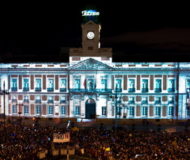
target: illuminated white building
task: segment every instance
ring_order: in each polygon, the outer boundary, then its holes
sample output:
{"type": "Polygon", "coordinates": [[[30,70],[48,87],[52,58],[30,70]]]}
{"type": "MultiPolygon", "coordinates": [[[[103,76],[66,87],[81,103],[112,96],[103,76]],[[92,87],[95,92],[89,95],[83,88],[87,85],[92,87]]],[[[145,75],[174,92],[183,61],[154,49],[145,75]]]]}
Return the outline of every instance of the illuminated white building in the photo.
{"type": "MultiPolygon", "coordinates": [[[[7,116],[23,116],[30,117],[39,116],[43,117],[84,118],[123,118],[128,119],[132,118],[139,119],[145,118],[150,119],[168,119],[173,118],[182,119],[186,119],[190,117],[190,103],[189,99],[190,85],[190,63],[155,62],[143,63],[124,62],[118,63],[112,62],[112,48],[100,48],[100,32],[101,28],[100,24],[96,24],[92,19],[82,25],[82,48],[71,48],[70,51],[69,63],[29,63],[9,64],[0,63],[0,87],[1,91],[5,90],[10,94],[0,95],[0,113],[4,113],[4,107],[7,116]],[[4,97],[5,99],[5,107],[4,104],[4,97]]],[[[83,12],[84,16],[96,16],[100,14],[96,14],[90,15],[90,12],[83,12]]]]}

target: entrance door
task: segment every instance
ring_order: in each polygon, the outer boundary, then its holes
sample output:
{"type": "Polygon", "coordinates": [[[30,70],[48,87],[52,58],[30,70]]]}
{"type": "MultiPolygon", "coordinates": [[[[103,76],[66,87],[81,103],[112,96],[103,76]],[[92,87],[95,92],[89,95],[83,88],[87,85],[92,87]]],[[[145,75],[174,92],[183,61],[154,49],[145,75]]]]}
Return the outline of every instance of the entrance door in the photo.
{"type": "Polygon", "coordinates": [[[96,105],[94,100],[92,99],[88,99],[86,102],[85,107],[86,113],[85,114],[85,118],[88,119],[95,119],[96,117],[96,105]]]}

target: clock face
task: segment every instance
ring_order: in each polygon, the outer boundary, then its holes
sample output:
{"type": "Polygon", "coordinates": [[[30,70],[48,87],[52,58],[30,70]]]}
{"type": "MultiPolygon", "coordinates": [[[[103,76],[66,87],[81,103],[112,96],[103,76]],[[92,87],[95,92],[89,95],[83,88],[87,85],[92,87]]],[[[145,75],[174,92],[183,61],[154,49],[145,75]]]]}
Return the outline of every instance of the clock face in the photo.
{"type": "Polygon", "coordinates": [[[88,40],[89,39],[93,39],[95,36],[94,32],[88,32],[87,35],[88,40]]]}

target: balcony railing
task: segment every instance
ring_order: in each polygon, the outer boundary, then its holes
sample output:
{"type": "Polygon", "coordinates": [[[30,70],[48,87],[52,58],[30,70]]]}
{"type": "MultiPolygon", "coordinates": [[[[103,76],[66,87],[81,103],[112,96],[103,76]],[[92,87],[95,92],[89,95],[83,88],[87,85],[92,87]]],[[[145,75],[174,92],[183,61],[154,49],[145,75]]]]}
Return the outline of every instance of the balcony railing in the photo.
{"type": "Polygon", "coordinates": [[[155,92],[159,93],[160,92],[162,91],[161,88],[155,88],[155,92]]]}
{"type": "Polygon", "coordinates": [[[23,102],[25,103],[29,103],[29,99],[24,99],[23,102]]]}
{"type": "Polygon", "coordinates": [[[61,105],[62,103],[66,103],[66,100],[60,100],[61,105]]]}
{"type": "Polygon", "coordinates": [[[162,101],[158,100],[157,101],[156,100],[154,104],[157,105],[161,104],[161,102],[162,101]]]}
{"type": "Polygon", "coordinates": [[[82,93],[87,92],[100,93],[111,93],[112,91],[112,89],[70,89],[70,92],[81,92],[82,93]]]}
{"type": "Polygon", "coordinates": [[[66,88],[60,88],[60,92],[66,92],[66,88]]]}
{"type": "Polygon", "coordinates": [[[41,100],[35,100],[35,103],[41,103],[41,100]]]}
{"type": "Polygon", "coordinates": [[[122,92],[122,89],[121,88],[117,88],[113,91],[118,92],[122,92]]]}
{"type": "Polygon", "coordinates": [[[17,101],[17,99],[12,99],[12,103],[16,103],[17,101]]]}
{"type": "Polygon", "coordinates": [[[131,104],[135,104],[135,101],[133,100],[129,100],[128,103],[131,104]]]}
{"type": "Polygon", "coordinates": [[[144,100],[140,103],[143,104],[148,104],[148,101],[146,100],[144,100]]]}
{"type": "Polygon", "coordinates": [[[175,88],[168,88],[168,92],[175,92],[175,88]]]}
{"type": "Polygon", "coordinates": [[[174,104],[174,100],[170,100],[169,102],[168,100],[168,104],[174,104]]]}
{"type": "Polygon", "coordinates": [[[135,92],[135,88],[130,88],[129,87],[128,92],[135,92]]]}
{"type": "Polygon", "coordinates": [[[41,88],[35,88],[35,91],[41,91],[41,88]]]}
{"type": "Polygon", "coordinates": [[[142,92],[148,92],[148,88],[142,88],[142,92]]]}
{"type": "Polygon", "coordinates": [[[13,87],[12,86],[11,91],[17,91],[17,87],[13,87]]]}
{"type": "Polygon", "coordinates": [[[54,88],[47,88],[48,93],[49,92],[54,91],[54,88]]]}
{"type": "Polygon", "coordinates": [[[53,103],[55,101],[51,100],[48,100],[48,103],[53,103]]]}
{"type": "Polygon", "coordinates": [[[23,90],[24,91],[29,91],[29,88],[28,87],[24,87],[23,90]]]}

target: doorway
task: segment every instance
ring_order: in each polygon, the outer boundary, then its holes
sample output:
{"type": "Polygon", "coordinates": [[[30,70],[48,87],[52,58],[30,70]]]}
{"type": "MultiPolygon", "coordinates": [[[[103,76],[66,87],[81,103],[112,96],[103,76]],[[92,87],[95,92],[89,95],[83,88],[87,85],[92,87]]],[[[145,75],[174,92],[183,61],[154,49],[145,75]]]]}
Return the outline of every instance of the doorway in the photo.
{"type": "Polygon", "coordinates": [[[96,104],[94,100],[90,98],[90,99],[87,100],[85,106],[85,112],[86,110],[85,114],[85,118],[88,119],[95,119],[96,117],[96,104]]]}

